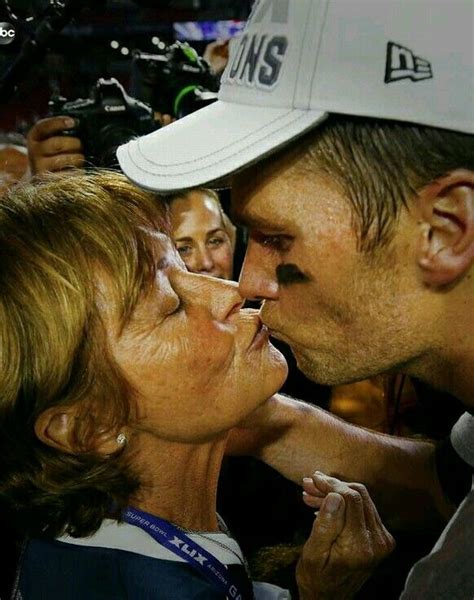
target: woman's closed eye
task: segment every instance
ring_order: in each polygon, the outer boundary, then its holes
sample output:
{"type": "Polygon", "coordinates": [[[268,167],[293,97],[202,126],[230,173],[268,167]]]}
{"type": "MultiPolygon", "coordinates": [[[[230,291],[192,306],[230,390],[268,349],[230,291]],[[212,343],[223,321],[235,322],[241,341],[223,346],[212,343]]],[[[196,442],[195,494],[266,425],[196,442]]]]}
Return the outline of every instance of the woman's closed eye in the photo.
{"type": "Polygon", "coordinates": [[[161,311],[162,318],[166,319],[171,316],[175,315],[179,313],[183,310],[185,306],[184,302],[178,294],[173,294],[165,299],[162,303],[160,313],[161,311]]]}
{"type": "Polygon", "coordinates": [[[171,316],[181,312],[185,307],[185,305],[181,298],[177,296],[177,300],[175,306],[167,315],[167,316],[171,316]]]}

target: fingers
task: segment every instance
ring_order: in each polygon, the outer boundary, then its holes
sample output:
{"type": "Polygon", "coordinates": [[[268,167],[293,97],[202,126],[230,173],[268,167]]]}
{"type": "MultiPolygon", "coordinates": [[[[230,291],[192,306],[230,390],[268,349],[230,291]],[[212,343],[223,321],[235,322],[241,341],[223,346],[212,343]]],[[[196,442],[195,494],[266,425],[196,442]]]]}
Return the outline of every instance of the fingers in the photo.
{"type": "Polygon", "coordinates": [[[28,141],[38,142],[49,138],[54,135],[66,130],[74,128],[76,124],[75,120],[69,117],[62,117],[59,116],[55,117],[50,117],[37,121],[33,127],[30,130],[27,135],[28,141]]]}
{"type": "Polygon", "coordinates": [[[29,132],[27,138],[28,154],[32,173],[36,174],[48,171],[58,171],[74,167],[81,168],[84,164],[85,159],[80,138],[61,134],[65,131],[76,125],[75,120],[68,117],[50,117],[37,122],[29,132]]]}
{"type": "Polygon", "coordinates": [[[307,477],[303,478],[303,488],[305,492],[309,495],[321,497],[325,497],[327,493],[327,492],[320,491],[313,480],[313,478],[312,478],[307,477]]]}
{"type": "Polygon", "coordinates": [[[161,127],[163,127],[170,124],[175,121],[176,121],[176,118],[169,114],[156,111],[154,113],[154,117],[155,121],[159,123],[161,127]]]}
{"type": "Polygon", "coordinates": [[[377,510],[365,486],[359,483],[346,483],[317,471],[312,478],[304,478],[303,483],[305,494],[303,498],[306,504],[316,509],[322,504],[321,495],[332,493],[339,493],[345,500],[345,516],[344,535],[340,542],[344,539],[349,545],[357,539],[357,545],[367,550],[367,556],[361,555],[361,562],[369,565],[369,553],[373,558],[373,562],[377,563],[393,551],[395,544],[394,538],[383,525],[377,510]]]}
{"type": "Polygon", "coordinates": [[[169,114],[163,114],[162,116],[162,120],[161,125],[164,126],[168,125],[175,121],[176,119],[169,114]]]}
{"type": "Polygon", "coordinates": [[[81,168],[84,164],[85,160],[83,154],[59,154],[59,155],[51,157],[39,159],[35,162],[34,173],[40,173],[48,171],[56,172],[71,168],[81,168]]]}
{"type": "Polygon", "coordinates": [[[323,501],[326,496],[326,494],[318,489],[315,485],[312,478],[303,478],[303,502],[308,506],[314,509],[319,510],[323,501]]]}
{"type": "Polygon", "coordinates": [[[344,528],[345,514],[345,502],[342,496],[336,493],[330,492],[324,499],[317,517],[315,519],[311,533],[303,549],[303,559],[309,562],[314,568],[323,569],[328,559],[333,545],[344,528]]]}
{"type": "Polygon", "coordinates": [[[325,497],[319,497],[311,495],[304,491],[303,492],[303,496],[302,494],[303,501],[306,505],[315,510],[319,510],[323,502],[325,497]]]}
{"type": "Polygon", "coordinates": [[[312,600],[316,598],[348,598],[353,596],[381,560],[385,558],[393,549],[394,545],[393,539],[383,525],[367,490],[362,484],[343,482],[316,471],[312,477],[303,479],[304,501],[310,506],[320,508],[309,538],[304,547],[296,568],[296,576],[301,600],[312,600]]]}
{"type": "Polygon", "coordinates": [[[316,487],[322,492],[328,493],[333,492],[340,494],[344,498],[346,506],[346,513],[345,528],[355,536],[365,538],[367,534],[367,526],[365,517],[364,500],[357,490],[353,489],[346,483],[334,478],[326,476],[320,472],[316,471],[313,476],[313,481],[316,487]]]}
{"type": "Polygon", "coordinates": [[[364,512],[366,524],[377,544],[381,546],[386,545],[392,551],[395,545],[394,539],[393,537],[384,526],[376,508],[365,486],[359,483],[348,483],[348,486],[359,493],[363,501],[364,512]]]}
{"type": "Polygon", "coordinates": [[[55,156],[59,154],[75,154],[82,153],[82,144],[80,139],[76,137],[66,136],[55,136],[45,140],[41,144],[41,154],[44,156],[55,156]]]}

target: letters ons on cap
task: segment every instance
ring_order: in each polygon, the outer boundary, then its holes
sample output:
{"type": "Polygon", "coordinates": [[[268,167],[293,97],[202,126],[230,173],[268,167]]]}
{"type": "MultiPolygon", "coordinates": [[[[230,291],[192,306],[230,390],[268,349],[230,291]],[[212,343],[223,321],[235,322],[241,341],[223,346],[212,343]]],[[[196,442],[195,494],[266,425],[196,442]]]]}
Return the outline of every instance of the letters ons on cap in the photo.
{"type": "Polygon", "coordinates": [[[288,37],[285,33],[265,32],[265,23],[271,24],[273,29],[279,26],[285,26],[288,22],[289,0],[260,0],[255,3],[249,18],[246,31],[238,40],[238,45],[233,54],[230,65],[223,78],[223,83],[230,84],[238,84],[253,87],[271,89],[277,84],[288,45],[288,37]]]}

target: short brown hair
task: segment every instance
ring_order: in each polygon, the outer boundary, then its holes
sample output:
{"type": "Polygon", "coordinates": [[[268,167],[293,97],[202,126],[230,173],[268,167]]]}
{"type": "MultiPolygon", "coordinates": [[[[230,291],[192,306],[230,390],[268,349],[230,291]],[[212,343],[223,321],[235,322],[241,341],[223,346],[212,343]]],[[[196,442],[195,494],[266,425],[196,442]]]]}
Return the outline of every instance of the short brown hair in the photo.
{"type": "Polygon", "coordinates": [[[56,534],[67,531],[73,535],[85,535],[94,531],[113,506],[123,505],[138,482],[117,457],[100,457],[92,450],[91,439],[95,432],[120,427],[130,418],[131,391],[108,352],[98,304],[97,277],[99,271],[107,276],[116,295],[122,320],[126,321],[141,293],[153,280],[156,259],[149,230],[164,230],[166,226],[164,208],[155,196],[138,188],[117,172],[98,171],[85,174],[50,175],[31,184],[14,188],[0,201],[0,499],[9,511],[30,534],[56,534]],[[62,454],[39,441],[33,431],[36,418],[49,407],[72,404],[81,406],[80,418],[76,420],[75,440],[82,451],[76,455],[62,454]]]}
{"type": "Polygon", "coordinates": [[[307,167],[320,169],[335,179],[349,199],[352,207],[361,250],[369,251],[390,242],[393,226],[401,209],[422,187],[455,169],[462,168],[474,171],[474,136],[462,133],[407,123],[333,114],[317,128],[312,130],[294,144],[301,146],[308,159],[307,167]]]}

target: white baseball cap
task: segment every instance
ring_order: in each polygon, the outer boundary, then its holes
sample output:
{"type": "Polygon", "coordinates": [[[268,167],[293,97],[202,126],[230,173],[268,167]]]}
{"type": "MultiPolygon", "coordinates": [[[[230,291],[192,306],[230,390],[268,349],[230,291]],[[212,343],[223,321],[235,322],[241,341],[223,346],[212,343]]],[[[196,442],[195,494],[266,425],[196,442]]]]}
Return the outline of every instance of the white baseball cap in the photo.
{"type": "Polygon", "coordinates": [[[232,41],[229,61],[223,75],[217,101],[180,119],[161,129],[120,146],[117,155],[122,170],[130,179],[143,188],[164,192],[202,185],[224,177],[262,158],[322,122],[330,112],[403,121],[474,134],[474,114],[473,35],[474,3],[469,0],[257,0],[242,35],[232,41]]]}

